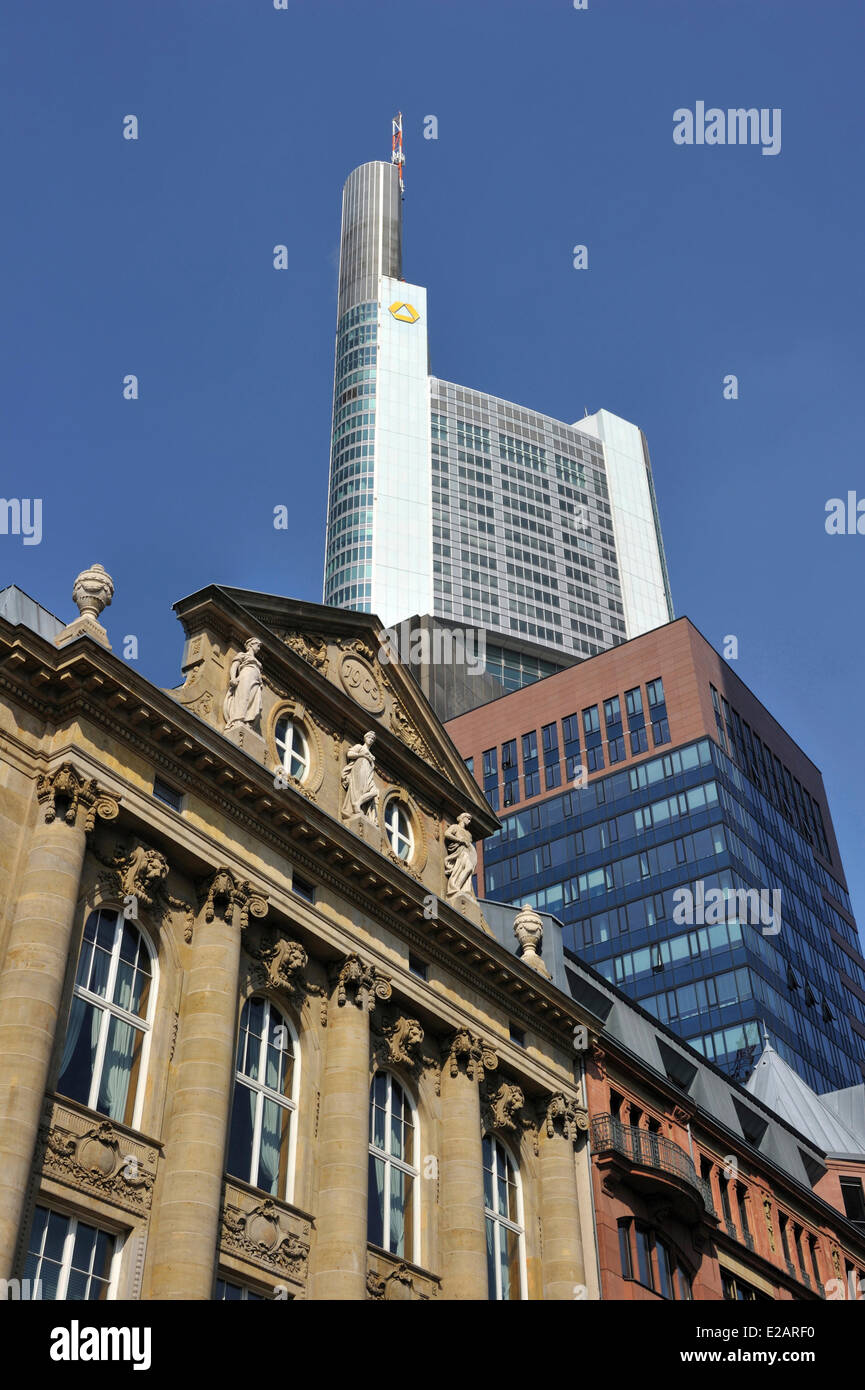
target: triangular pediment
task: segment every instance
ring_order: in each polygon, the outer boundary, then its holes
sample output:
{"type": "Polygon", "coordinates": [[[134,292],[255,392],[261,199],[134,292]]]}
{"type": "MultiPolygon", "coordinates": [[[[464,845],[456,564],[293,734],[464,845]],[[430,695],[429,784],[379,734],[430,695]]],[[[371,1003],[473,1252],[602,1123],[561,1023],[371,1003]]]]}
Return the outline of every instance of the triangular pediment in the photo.
{"type": "MultiPolygon", "coordinates": [[[[174,605],[192,643],[199,628],[231,633],[235,649],[242,637],[266,635],[283,646],[295,671],[302,660],[302,698],[315,708],[317,693],[328,704],[357,712],[356,734],[372,730],[387,743],[391,737],[412,757],[415,777],[449,785],[464,809],[471,813],[475,831],[484,836],[496,828],[497,820],[412,674],[387,643],[384,625],[373,615],[232,587],[212,586],[174,605]]],[[[264,663],[265,675],[279,684],[278,675],[264,663]]],[[[198,689],[193,683],[188,690],[191,696],[198,689]]]]}

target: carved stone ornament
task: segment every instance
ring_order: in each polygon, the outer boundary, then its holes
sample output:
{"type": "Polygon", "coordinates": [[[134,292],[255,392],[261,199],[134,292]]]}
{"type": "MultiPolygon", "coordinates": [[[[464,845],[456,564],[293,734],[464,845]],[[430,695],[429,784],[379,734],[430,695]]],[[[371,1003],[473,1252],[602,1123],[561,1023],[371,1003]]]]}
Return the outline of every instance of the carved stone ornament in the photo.
{"type": "Polygon", "coordinates": [[[203,907],[205,923],[212,922],[217,914],[226,922],[233,922],[242,932],[246,929],[250,914],[257,918],[265,918],[269,906],[266,897],[253,889],[249,881],[237,878],[230,869],[220,868],[213,873],[212,877],[201,881],[198,886],[200,901],[203,907]]]}
{"type": "Polygon", "coordinates": [[[518,1118],[525,1105],[525,1097],[522,1087],[503,1080],[496,1089],[486,1088],[482,1098],[482,1114],[485,1128],[489,1130],[516,1131],[525,1127],[522,1122],[522,1118],[518,1118]]]}
{"type": "Polygon", "coordinates": [[[371,1270],[367,1274],[367,1291],[369,1298],[374,1299],[408,1301],[417,1298],[428,1298],[429,1295],[415,1292],[413,1275],[408,1265],[403,1262],[385,1277],[371,1270]]]}
{"type": "Polygon", "coordinates": [[[549,1140],[558,1134],[575,1144],[581,1134],[589,1129],[588,1113],[576,1098],[566,1096],[561,1091],[548,1096],[546,1103],[542,1102],[539,1129],[543,1128],[549,1140]]]}
{"type": "Polygon", "coordinates": [[[288,1276],[296,1282],[305,1282],[310,1245],[295,1233],[284,1229],[284,1215],[275,1203],[268,1199],[249,1212],[244,1212],[234,1206],[226,1205],[222,1217],[221,1242],[223,1249],[288,1276]]]}
{"type": "Polygon", "coordinates": [[[380,714],[384,708],[384,697],[372,665],[372,654],[363,644],[357,643],[341,656],[338,671],[339,680],[345,690],[359,706],[370,714],[380,714]]]}
{"type": "Polygon", "coordinates": [[[375,1048],[375,1056],[380,1065],[401,1065],[411,1071],[419,1071],[423,1064],[422,1046],[424,1039],[424,1031],[418,1020],[399,1014],[394,1018],[383,1022],[377,1030],[379,1039],[375,1048]]]}
{"type": "Polygon", "coordinates": [[[262,945],[258,950],[248,944],[245,949],[250,960],[247,972],[248,981],[253,991],[266,988],[287,995],[299,1009],[307,996],[321,997],[322,1010],[321,1021],[326,1027],[326,993],[322,986],[307,979],[304,972],[308,963],[308,954],[301,943],[277,936],[267,945],[262,945]]]}
{"type": "Polygon", "coordinates": [[[83,828],[88,834],[93,830],[97,816],[105,820],[113,820],[119,815],[118,801],[101,791],[96,779],[85,779],[70,762],[66,762],[52,772],[38,775],[36,786],[36,798],[42,809],[44,822],[49,825],[57,818],[58,802],[66,805],[64,820],[69,825],[76,825],[79,811],[83,811],[83,828]]]}
{"type": "Polygon", "coordinates": [[[240,725],[254,726],[260,713],[262,701],[262,670],[258,655],[261,645],[260,639],[251,636],[244,644],[244,650],[235,657],[231,666],[228,685],[223,704],[224,733],[240,725]]]}
{"type": "Polygon", "coordinates": [[[429,746],[417,731],[410,721],[402,705],[397,699],[393,697],[390,722],[392,730],[406,746],[424,761],[433,765],[441,771],[442,765],[438,758],[434,755],[429,746]]]}
{"type": "Polygon", "coordinates": [[[366,965],[357,954],[351,953],[341,965],[331,967],[331,978],[337,982],[337,1003],[340,1008],[350,1002],[359,1008],[365,1006],[371,1013],[378,1002],[385,1002],[390,999],[392,991],[391,981],[381,974],[374,965],[366,965]]]}
{"type": "Polygon", "coordinates": [[[110,605],[114,592],[113,582],[102,565],[95,564],[77,576],[73,587],[72,598],[79,610],[79,616],[57,634],[54,639],[55,645],[61,648],[84,634],[107,649],[111,650],[106,630],[99,621],[99,616],[106,607],[110,605]]]}
{"type": "Polygon", "coordinates": [[[91,1192],[128,1210],[145,1211],[150,1209],[155,1175],[155,1152],[117,1132],[111,1122],[105,1121],[78,1134],[71,1126],[82,1123],[77,1113],[56,1107],[52,1119],[60,1122],[44,1124],[40,1129],[39,1138],[44,1176],[78,1189],[91,1192]]]}
{"type": "Polygon", "coordinates": [[[482,1082],[487,1072],[492,1072],[498,1069],[498,1059],[493,1049],[480,1038],[473,1034],[466,1028],[461,1028],[453,1035],[447,1049],[448,1067],[451,1077],[456,1077],[462,1067],[470,1080],[482,1082]]]}
{"type": "Polygon", "coordinates": [[[290,631],[282,635],[282,640],[288,647],[323,674],[327,673],[328,659],[328,648],[325,639],[317,634],[290,631]]]}
{"type": "Polygon", "coordinates": [[[372,748],[376,735],[372,730],[364,734],[363,742],[352,746],[347,750],[340,778],[344,793],[341,809],[343,818],[350,821],[354,817],[363,817],[375,823],[378,791],[374,774],[375,758],[372,748]]]}
{"type": "Polygon", "coordinates": [[[520,948],[519,954],[524,964],[535,970],[547,978],[552,978],[541,956],[543,937],[543,925],[540,917],[529,904],[524,904],[514,921],[514,932],[520,948]]]}
{"type": "Polygon", "coordinates": [[[472,884],[472,878],[477,868],[478,856],[469,827],[471,820],[470,814],[464,811],[458,817],[456,822],[448,826],[445,832],[445,872],[447,876],[447,897],[451,899],[463,896],[475,900],[472,884]]]}
{"type": "Polygon", "coordinates": [[[118,843],[111,858],[107,858],[94,846],[94,855],[108,870],[99,874],[99,881],[105,895],[134,900],[134,908],[128,915],[134,920],[140,905],[151,911],[160,924],[171,911],[182,912],[185,916],[184,936],[187,941],[191,940],[194,918],[193,907],[185,900],[177,897],[168,891],[167,882],[169,871],[169,863],[162,852],[136,838],[129,845],[118,843]]]}
{"type": "Polygon", "coordinates": [[[73,586],[72,597],[82,618],[88,617],[98,622],[99,617],[106,607],[110,606],[114,593],[114,583],[101,564],[95,564],[78,575],[73,586]]]}

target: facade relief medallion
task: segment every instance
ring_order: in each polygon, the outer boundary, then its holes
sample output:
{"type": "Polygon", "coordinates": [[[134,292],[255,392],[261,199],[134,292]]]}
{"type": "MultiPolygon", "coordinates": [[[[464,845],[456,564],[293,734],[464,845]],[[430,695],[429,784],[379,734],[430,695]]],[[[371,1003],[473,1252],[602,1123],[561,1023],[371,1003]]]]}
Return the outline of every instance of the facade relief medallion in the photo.
{"type": "MultiPolygon", "coordinates": [[[[222,1214],[221,1246],[227,1252],[301,1283],[306,1281],[309,1255],[308,1226],[269,1198],[248,1211],[227,1200],[222,1214]]],[[[231,1187],[227,1195],[240,1197],[231,1187]]]]}
{"type": "Polygon", "coordinates": [[[123,1134],[108,1120],[93,1126],[91,1117],[58,1103],[40,1130],[39,1142],[42,1155],[42,1168],[46,1178],[92,1194],[127,1210],[145,1213],[150,1209],[156,1173],[157,1153],[153,1147],[123,1134]]]}
{"type": "Polygon", "coordinates": [[[343,652],[340,659],[338,674],[340,682],[347,694],[362,708],[370,714],[380,714],[384,709],[384,694],[371,665],[355,651],[343,652]]]}

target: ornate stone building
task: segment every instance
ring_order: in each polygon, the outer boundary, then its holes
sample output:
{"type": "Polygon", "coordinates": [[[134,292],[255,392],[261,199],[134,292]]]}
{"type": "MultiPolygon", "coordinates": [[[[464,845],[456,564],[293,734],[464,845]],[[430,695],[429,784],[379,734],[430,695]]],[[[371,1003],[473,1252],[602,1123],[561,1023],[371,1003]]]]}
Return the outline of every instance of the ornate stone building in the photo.
{"type": "Polygon", "coordinates": [[[476,840],[497,827],[492,811],[412,680],[400,666],[381,662],[375,618],[212,585],[175,605],[185,634],[181,686],[162,691],[111,650],[99,616],[114,594],[109,577],[96,565],[75,582],[80,617],[67,628],[17,590],[6,590],[0,624],[0,1278],[41,1279],[44,1298],[569,1299],[598,1296],[584,1082],[573,1030],[594,1020],[549,978],[539,917],[477,904],[472,883],[476,840]]]}

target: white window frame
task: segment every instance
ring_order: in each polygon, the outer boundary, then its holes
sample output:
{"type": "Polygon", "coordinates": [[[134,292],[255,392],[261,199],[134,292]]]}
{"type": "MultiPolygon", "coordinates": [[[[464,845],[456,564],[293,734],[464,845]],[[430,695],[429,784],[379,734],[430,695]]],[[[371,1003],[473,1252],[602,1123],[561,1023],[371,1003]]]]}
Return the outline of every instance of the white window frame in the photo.
{"type": "MultiPolygon", "coordinates": [[[[148,936],[137,919],[129,919],[132,927],[137,931],[149,957],[150,969],[150,986],[146,1016],[134,1014],[111,1001],[115,988],[120,956],[120,947],[125,919],[122,908],[102,903],[89,913],[86,922],[93,913],[116,913],[116,921],[105,993],[101,995],[75,982],[66,1027],[68,1032],[73,1003],[76,997],[102,1011],[99,1035],[93,1064],[90,1089],[85,1103],[87,1108],[99,1114],[106,1114],[96,1108],[104,1063],[111,1015],[118,1018],[143,1034],[141,1059],[130,1128],[140,1129],[148,1068],[154,1011],[158,987],[158,961],[148,936]]],[[[85,944],[82,931],[75,972],[76,978],[85,944]]],[[[113,1122],[121,1125],[125,1123],[121,1117],[113,1122]]]]}
{"type": "Polygon", "coordinates": [[[401,862],[408,863],[413,859],[415,847],[415,839],[410,815],[406,806],[399,798],[394,797],[389,800],[385,808],[385,828],[390,848],[401,862]],[[401,841],[407,846],[407,853],[403,856],[398,849],[401,841]],[[399,826],[400,816],[404,821],[407,833],[403,833],[399,826]]]}
{"type": "Polygon", "coordinates": [[[420,1218],[419,1205],[420,1180],[418,1164],[419,1142],[419,1130],[417,1109],[408,1091],[399,1078],[389,1071],[382,1069],[376,1073],[370,1084],[368,1112],[370,1133],[372,1133],[372,1122],[374,1103],[374,1088],[376,1076],[384,1076],[388,1081],[385,1111],[385,1135],[387,1143],[391,1132],[392,1100],[393,1087],[398,1086],[411,1116],[411,1128],[413,1137],[411,1162],[405,1161],[380,1148],[370,1139],[369,1148],[370,1155],[384,1164],[384,1180],[383,1199],[384,1205],[383,1236],[385,1243],[382,1248],[392,1255],[415,1264],[420,1264],[420,1218]],[[412,1178],[411,1190],[412,1250],[400,1256],[394,1251],[389,1251],[390,1179],[393,1167],[412,1178]]]}
{"type": "MultiPolygon", "coordinates": [[[[86,1219],[38,1201],[36,1207],[45,1210],[69,1222],[64,1242],[56,1297],[54,1301],[66,1301],[76,1234],[79,1223],[93,1227],[113,1240],[113,1247],[110,1259],[106,1301],[116,1300],[120,1266],[124,1237],[101,1225],[97,1220],[91,1219],[89,1213],[86,1219]]],[[[48,1225],[47,1221],[41,1240],[36,1279],[41,1279],[41,1267],[48,1225]]],[[[30,1257],[29,1240],[25,1258],[30,1257]]],[[[89,1273],[92,1277],[92,1256],[89,1273]]]]}
{"type": "Polygon", "coordinates": [[[308,737],[300,724],[290,714],[283,714],[277,719],[274,730],[274,741],[283,771],[295,780],[302,783],[307,779],[311,765],[310,745],[308,737]],[[301,773],[297,775],[291,772],[291,760],[293,756],[301,765],[301,773]],[[280,737],[280,728],[285,724],[285,734],[291,737],[280,737]]]}
{"type": "MultiPolygon", "coordinates": [[[[525,1226],[522,1183],[519,1165],[509,1147],[491,1131],[483,1135],[490,1140],[492,1146],[493,1162],[493,1191],[496,1191],[498,1171],[497,1145],[501,1147],[512,1167],[517,1199],[518,1224],[490,1208],[484,1203],[485,1221],[491,1221],[518,1235],[520,1300],[527,1299],[526,1283],[525,1226]]],[[[495,1301],[502,1301],[500,1261],[498,1257],[498,1246],[497,1241],[494,1245],[496,1257],[494,1261],[495,1283],[495,1301]]]]}
{"type": "MultiPolygon", "coordinates": [[[[275,1200],[291,1202],[294,1185],[297,1134],[297,1120],[300,1071],[300,1051],[297,1032],[286,1014],[264,994],[256,993],[244,1000],[239,1015],[237,1036],[238,1042],[244,1009],[256,999],[263,1001],[267,1011],[265,1023],[260,1041],[258,1061],[259,1076],[266,1075],[266,1056],[271,1026],[285,1026],[292,1042],[292,1084],[290,1097],[276,1091],[261,1081],[254,1080],[235,1067],[229,1126],[233,1115],[234,1095],[238,1083],[256,1094],[256,1103],[251,1154],[247,1172],[259,1178],[262,1120],[265,1099],[269,1099],[290,1112],[285,1194],[275,1193],[275,1200]]],[[[231,1174],[261,1191],[265,1190],[249,1176],[231,1174]]]]}
{"type": "Polygon", "coordinates": [[[238,1300],[231,1300],[220,1298],[216,1290],[213,1301],[249,1301],[250,1294],[262,1299],[266,1299],[266,1295],[248,1285],[239,1281],[238,1276],[230,1278],[221,1272],[218,1272],[216,1280],[217,1290],[220,1283],[224,1285],[240,1289],[242,1297],[238,1300]]]}

